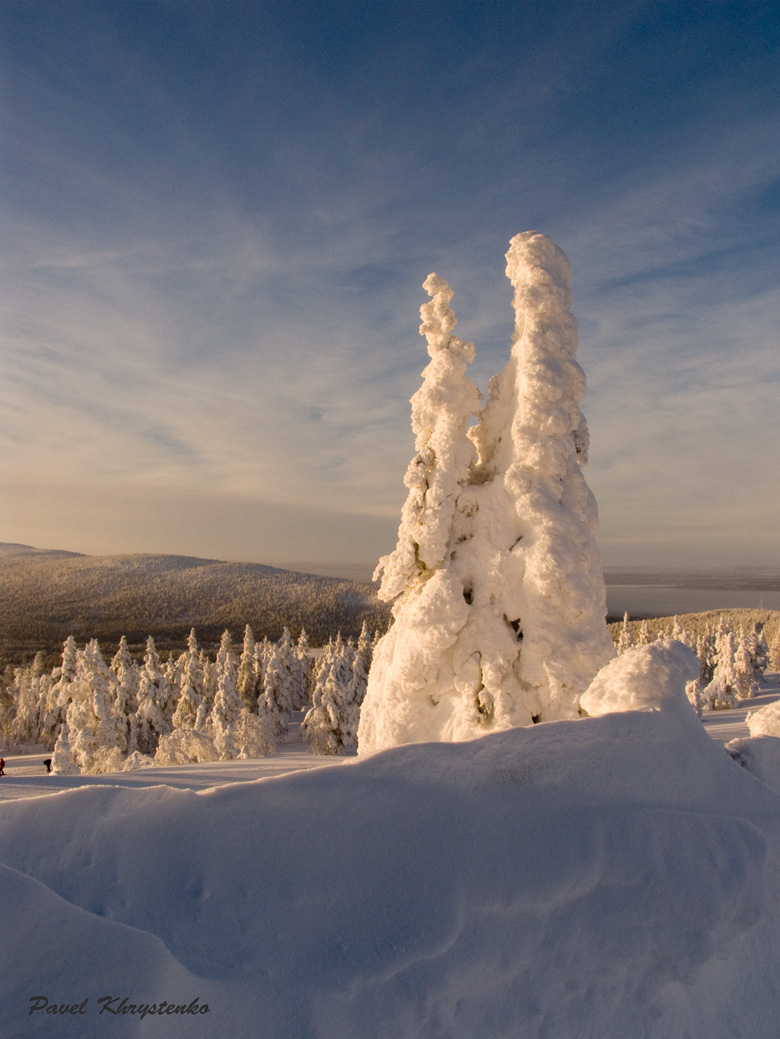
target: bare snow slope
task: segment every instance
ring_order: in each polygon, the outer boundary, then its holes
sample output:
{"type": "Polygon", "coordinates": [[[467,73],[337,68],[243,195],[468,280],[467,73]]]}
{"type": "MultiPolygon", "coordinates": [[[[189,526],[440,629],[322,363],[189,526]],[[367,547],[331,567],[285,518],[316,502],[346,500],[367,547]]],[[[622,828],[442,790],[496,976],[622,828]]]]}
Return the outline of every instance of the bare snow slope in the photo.
{"type": "Polygon", "coordinates": [[[497,1039],[507,1037],[562,1039],[734,1039],[767,1039],[776,1035],[780,997],[780,796],[734,762],[687,708],[680,688],[654,707],[510,730],[467,743],[409,745],[345,765],[203,791],[94,785],[53,795],[0,804],[1,1035],[5,1038],[230,1036],[239,1039],[497,1039]],[[127,997],[128,1003],[208,1004],[209,1012],[195,1016],[99,1015],[101,996],[127,997]],[[30,997],[41,995],[56,1003],[86,1004],[81,1016],[29,1013],[30,997]]]}

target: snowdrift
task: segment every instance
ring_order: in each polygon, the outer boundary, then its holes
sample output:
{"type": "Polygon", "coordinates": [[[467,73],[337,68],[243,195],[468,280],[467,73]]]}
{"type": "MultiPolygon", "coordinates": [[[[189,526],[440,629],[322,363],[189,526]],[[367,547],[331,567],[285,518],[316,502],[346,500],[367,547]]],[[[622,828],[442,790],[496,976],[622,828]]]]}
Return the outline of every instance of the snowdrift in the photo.
{"type": "Polygon", "coordinates": [[[196,793],[162,787],[131,790],[105,785],[0,805],[1,1035],[11,1037],[263,1037],[267,1039],[497,1039],[503,1037],[674,1039],[764,1039],[776,1035],[780,994],[780,797],[708,737],[684,698],[689,650],[670,644],[630,652],[609,665],[592,688],[589,710],[600,716],[514,729],[462,744],[413,744],[344,765],[196,793]],[[111,1006],[207,1005],[208,1012],[166,1015],[100,1012],[100,997],[116,998],[111,1006]],[[81,1014],[29,1013],[32,996],[76,1007],[88,1000],[81,1014]]]}

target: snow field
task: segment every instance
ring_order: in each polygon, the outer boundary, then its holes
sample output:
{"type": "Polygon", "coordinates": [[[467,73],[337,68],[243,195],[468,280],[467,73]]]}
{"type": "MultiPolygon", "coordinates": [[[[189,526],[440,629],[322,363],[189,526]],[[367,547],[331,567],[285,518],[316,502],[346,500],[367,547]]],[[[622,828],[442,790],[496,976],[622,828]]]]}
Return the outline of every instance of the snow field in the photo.
{"type": "Polygon", "coordinates": [[[777,897],[780,797],[709,737],[686,700],[685,684],[696,657],[683,646],[669,642],[630,650],[603,670],[589,696],[596,717],[517,728],[464,743],[415,744],[329,767],[204,791],[93,785],[47,797],[0,803],[1,916],[5,935],[0,991],[4,1036],[237,1036],[402,1039],[504,1037],[674,1039],[769,1039],[775,1034],[780,983],[780,908],[777,897]],[[97,1016],[97,999],[110,995],[148,1003],[199,999],[210,1011],[200,1016],[97,1016]],[[30,997],[41,993],[58,1002],[90,1002],[79,1018],[29,1015],[30,997]]]}

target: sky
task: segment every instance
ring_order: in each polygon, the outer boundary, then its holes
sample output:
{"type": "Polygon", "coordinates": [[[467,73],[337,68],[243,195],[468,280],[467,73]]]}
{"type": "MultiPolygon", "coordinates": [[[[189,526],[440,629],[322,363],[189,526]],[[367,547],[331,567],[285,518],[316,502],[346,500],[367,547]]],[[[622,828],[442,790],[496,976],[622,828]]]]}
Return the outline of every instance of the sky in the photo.
{"type": "Polygon", "coordinates": [[[392,548],[406,491],[402,477],[414,450],[409,404],[428,358],[418,330],[424,278],[434,270],[452,285],[459,335],[477,346],[470,374],[481,390],[508,359],[513,320],[504,256],[511,236],[532,228],[552,237],[571,260],[592,449],[585,475],[600,507],[600,552],[607,567],[780,568],[780,6],[766,2],[587,2],[331,0],[267,2],[4,0],[0,7],[0,177],[2,350],[0,358],[0,541],[98,554],[161,551],[276,565],[369,565],[392,548]]]}

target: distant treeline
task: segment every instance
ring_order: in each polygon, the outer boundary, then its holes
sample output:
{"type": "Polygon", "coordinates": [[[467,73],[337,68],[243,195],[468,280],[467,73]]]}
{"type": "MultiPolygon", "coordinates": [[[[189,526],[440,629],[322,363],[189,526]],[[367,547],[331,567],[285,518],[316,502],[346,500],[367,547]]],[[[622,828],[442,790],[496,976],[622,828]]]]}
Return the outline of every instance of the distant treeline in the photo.
{"type": "MultiPolygon", "coordinates": [[[[735,631],[752,631],[758,624],[771,651],[780,654],[780,611],[754,608],[738,608],[729,610],[714,610],[656,618],[632,620],[627,613],[622,621],[611,622],[608,626],[617,647],[624,630],[634,645],[666,637],[679,637],[680,631],[689,633],[696,640],[715,630],[720,623],[724,622],[735,631]]],[[[771,659],[772,665],[780,669],[780,656],[771,659]]]]}
{"type": "Polygon", "coordinates": [[[646,645],[658,639],[670,638],[683,643],[697,654],[700,672],[698,679],[687,683],[686,692],[697,713],[713,709],[735,707],[739,701],[758,695],[768,669],[780,669],[780,613],[773,611],[741,609],[729,612],[715,611],[653,620],[631,621],[627,613],[622,623],[609,625],[619,655],[636,646],[646,645]]]}
{"type": "Polygon", "coordinates": [[[295,631],[306,629],[312,645],[324,645],[338,630],[346,637],[357,638],[364,621],[370,630],[386,630],[390,618],[389,607],[377,599],[373,585],[281,570],[256,564],[240,564],[178,556],[136,555],[97,557],[54,552],[42,552],[20,546],[3,546],[0,552],[0,667],[21,665],[42,650],[49,667],[56,662],[69,635],[81,644],[95,638],[109,650],[125,636],[135,657],[141,657],[148,634],[153,633],[160,652],[183,651],[191,628],[196,628],[201,646],[214,651],[227,628],[238,639],[248,622],[259,638],[280,639],[285,625],[295,631]]]}

